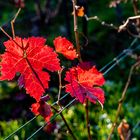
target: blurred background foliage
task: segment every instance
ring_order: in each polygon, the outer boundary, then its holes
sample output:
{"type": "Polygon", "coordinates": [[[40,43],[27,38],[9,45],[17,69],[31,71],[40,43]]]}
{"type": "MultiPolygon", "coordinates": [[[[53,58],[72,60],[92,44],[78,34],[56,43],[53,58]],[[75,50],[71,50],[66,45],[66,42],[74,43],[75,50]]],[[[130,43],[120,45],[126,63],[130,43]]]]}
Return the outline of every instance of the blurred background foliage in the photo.
{"type": "MultiPolygon", "coordinates": [[[[19,3],[15,2],[24,2],[20,4],[23,8],[15,22],[15,31],[17,36],[25,37],[32,36],[44,36],[47,40],[47,44],[53,47],[53,39],[59,35],[67,37],[71,42],[75,43],[73,27],[72,5],[71,0],[28,0],[5,0],[0,2],[0,24],[11,36],[11,29],[10,22],[18,9],[19,3]]],[[[126,48],[128,47],[134,38],[126,30],[118,33],[118,31],[112,28],[103,26],[100,22],[93,20],[87,22],[83,17],[78,17],[78,31],[84,34],[88,40],[88,45],[84,45],[87,43],[85,37],[80,33],[80,40],[82,57],[84,61],[89,61],[96,65],[98,69],[100,69],[126,48]]],[[[106,140],[113,122],[116,116],[116,112],[119,100],[127,80],[130,68],[136,61],[130,57],[127,57],[106,75],[105,74],[106,83],[103,88],[105,92],[106,99],[103,111],[99,104],[89,104],[91,133],[93,139],[102,140],[106,140]]],[[[17,76],[14,80],[9,82],[5,81],[0,81],[0,140],[2,140],[34,116],[30,110],[30,105],[35,101],[27,95],[23,89],[19,89],[16,82],[19,74],[17,76]]],[[[114,7],[110,7],[112,0],[78,0],[78,5],[84,6],[86,13],[88,17],[97,16],[103,21],[113,24],[118,27],[130,16],[135,16],[132,0],[123,1],[119,3],[114,7]]],[[[132,131],[131,139],[136,140],[140,140],[140,81],[140,77],[138,69],[133,75],[132,78],[119,118],[117,125],[119,125],[124,118],[130,126],[131,133],[132,131]]],[[[85,119],[85,110],[83,105],[79,103],[75,103],[63,112],[64,115],[78,140],[87,139],[87,133],[85,119]]],[[[45,127],[32,139],[35,140],[41,139],[42,140],[64,140],[62,139],[72,140],[60,116],[58,116],[53,123],[45,127]]],[[[14,140],[24,140],[28,137],[38,128],[44,124],[42,117],[38,117],[28,125],[22,129],[12,137],[9,139],[14,140]]],[[[57,100],[58,86],[58,78],[57,74],[52,74],[50,85],[50,89],[46,91],[51,97],[50,104],[57,100]]],[[[73,65],[77,64],[77,60],[70,62],[60,55],[59,57],[62,61],[61,64],[65,66],[67,69],[73,65]]],[[[4,50],[3,42],[7,40],[7,37],[0,31],[0,50],[2,54],[4,50]]],[[[116,128],[111,139],[115,140],[119,139],[119,138],[116,128]]],[[[71,100],[70,96],[61,101],[64,106],[71,100]]],[[[139,55],[139,51],[137,50],[135,55],[139,55]]],[[[139,0],[138,2],[138,7],[140,8],[139,0]]],[[[139,45],[139,41],[134,45],[139,45]]],[[[63,90],[62,95],[66,94],[63,90]]],[[[64,73],[62,75],[64,78],[64,73]]]]}

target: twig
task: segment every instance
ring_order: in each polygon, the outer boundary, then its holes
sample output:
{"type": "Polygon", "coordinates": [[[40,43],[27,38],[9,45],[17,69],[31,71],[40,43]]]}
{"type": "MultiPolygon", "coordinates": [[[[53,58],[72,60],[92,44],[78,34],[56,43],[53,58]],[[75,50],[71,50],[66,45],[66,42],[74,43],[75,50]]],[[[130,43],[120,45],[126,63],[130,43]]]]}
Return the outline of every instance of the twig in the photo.
{"type": "Polygon", "coordinates": [[[78,30],[77,20],[76,9],[75,8],[76,4],[76,0],[72,0],[73,6],[73,12],[74,26],[74,31],[75,35],[76,45],[78,56],[79,62],[83,62],[82,61],[80,50],[79,36],[77,29],[78,30]]]}
{"type": "Polygon", "coordinates": [[[123,90],[121,98],[119,100],[119,104],[117,110],[116,116],[113,124],[109,135],[108,138],[108,140],[111,140],[111,137],[113,133],[116,126],[119,115],[122,107],[122,105],[126,95],[126,92],[130,83],[132,75],[134,68],[140,64],[140,61],[137,62],[133,65],[132,66],[129,73],[128,79],[125,86],[124,90],[123,90]]]}
{"type": "Polygon", "coordinates": [[[98,16],[89,17],[85,14],[84,16],[87,21],[94,20],[98,21],[98,23],[99,21],[101,25],[112,28],[116,30],[118,30],[118,27],[117,27],[111,23],[112,24],[106,23],[106,22],[101,20],[98,16]]]}
{"type": "Polygon", "coordinates": [[[135,16],[133,16],[128,18],[125,23],[119,26],[118,32],[120,32],[125,29],[126,29],[131,36],[135,37],[140,38],[140,15],[137,14],[139,14],[138,10],[139,12],[138,7],[138,1],[136,0],[132,0],[134,12],[135,16]],[[126,28],[128,24],[130,21],[131,20],[136,20],[136,25],[135,23],[136,27],[136,30],[138,34],[138,35],[133,34],[128,28],[126,28]]]}
{"type": "MultiPolygon", "coordinates": [[[[79,62],[83,62],[82,61],[80,50],[79,36],[78,31],[77,18],[76,11],[76,7],[75,9],[76,5],[76,0],[72,0],[73,6],[73,11],[74,25],[74,31],[75,35],[76,45],[78,56],[79,62]]],[[[85,105],[86,117],[86,121],[88,136],[88,140],[89,140],[93,139],[91,137],[90,131],[89,118],[88,101],[88,100],[87,100],[85,105]]]]}
{"type": "Polygon", "coordinates": [[[59,82],[59,86],[58,99],[57,104],[61,107],[60,101],[60,97],[62,88],[62,82],[61,75],[64,68],[63,66],[59,72],[58,70],[59,82]]]}
{"type": "Polygon", "coordinates": [[[15,38],[15,34],[14,25],[15,21],[21,10],[21,8],[19,8],[17,12],[11,22],[11,25],[13,38],[15,38]]]}
{"type": "MultiPolygon", "coordinates": [[[[130,20],[138,19],[137,20],[137,26],[139,26],[140,24],[140,15],[132,16],[134,17],[129,17],[124,24],[123,24],[118,27],[114,25],[111,23],[112,24],[106,23],[106,22],[101,20],[98,16],[89,17],[85,14],[84,16],[87,21],[91,20],[95,20],[99,22],[100,22],[101,25],[112,28],[116,30],[118,30],[118,32],[120,32],[125,29],[126,29],[131,36],[138,38],[140,38],[140,35],[139,34],[137,35],[134,34],[127,28],[126,27],[128,24],[130,20]]],[[[135,8],[134,12],[136,10],[135,8]]]]}
{"type": "Polygon", "coordinates": [[[140,15],[136,15],[138,16],[134,16],[127,18],[127,19],[125,23],[119,26],[118,32],[120,32],[124,29],[125,29],[131,19],[132,20],[139,19],[140,17],[140,15]]]}

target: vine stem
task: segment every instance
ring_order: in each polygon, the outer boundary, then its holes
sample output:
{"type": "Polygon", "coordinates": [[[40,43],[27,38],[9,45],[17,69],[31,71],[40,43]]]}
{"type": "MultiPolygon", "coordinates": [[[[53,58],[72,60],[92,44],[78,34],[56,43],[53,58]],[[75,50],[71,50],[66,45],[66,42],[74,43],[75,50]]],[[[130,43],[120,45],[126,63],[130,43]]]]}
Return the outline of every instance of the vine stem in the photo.
{"type": "Polygon", "coordinates": [[[77,51],[79,62],[82,62],[81,53],[80,52],[80,48],[79,35],[77,29],[78,31],[77,19],[76,10],[75,5],[76,7],[76,0],[72,0],[73,6],[73,12],[74,26],[74,30],[76,45],[77,51]]]}
{"type": "Polygon", "coordinates": [[[125,20],[124,24],[120,25],[118,31],[119,32],[120,32],[125,29],[128,24],[130,21],[131,20],[139,19],[140,17],[140,15],[135,16],[129,17],[128,17],[126,21],[125,20]]]}
{"type": "Polygon", "coordinates": [[[76,137],[75,137],[73,132],[72,131],[65,118],[61,111],[63,109],[60,103],[60,97],[62,89],[62,77],[61,79],[62,72],[64,68],[63,66],[59,72],[58,70],[59,83],[59,87],[58,98],[57,103],[61,110],[59,111],[54,107],[52,105],[52,107],[57,113],[60,112],[60,115],[67,128],[73,139],[74,140],[76,140],[76,137]]]}
{"type": "Polygon", "coordinates": [[[116,115],[115,119],[113,124],[109,135],[107,140],[111,140],[111,137],[117,124],[117,121],[122,107],[124,99],[125,99],[126,93],[127,90],[131,80],[132,75],[134,68],[138,66],[139,64],[140,66],[140,61],[137,62],[133,65],[132,66],[130,70],[128,78],[126,84],[122,93],[122,95],[120,99],[119,98],[119,102],[116,115]]]}
{"type": "Polygon", "coordinates": [[[15,35],[14,24],[16,20],[16,19],[18,16],[21,10],[21,8],[19,8],[17,12],[11,22],[11,26],[13,38],[15,38],[15,35]]]}
{"type": "Polygon", "coordinates": [[[61,117],[67,128],[69,132],[73,139],[73,140],[77,140],[73,132],[69,126],[64,116],[64,114],[63,116],[61,109],[59,112],[56,108],[52,106],[50,107],[56,111],[56,112],[60,114],[61,117]]]}
{"type": "Polygon", "coordinates": [[[61,108],[60,99],[62,88],[62,77],[61,79],[62,72],[64,68],[63,66],[59,72],[58,70],[59,83],[59,88],[58,95],[58,99],[57,103],[61,108]]]}
{"type": "MultiPolygon", "coordinates": [[[[76,8],[75,9],[77,1],[76,0],[72,0],[73,8],[73,13],[74,27],[75,38],[77,51],[79,62],[83,62],[82,61],[80,50],[80,46],[81,48],[79,40],[78,27],[77,21],[76,8]]],[[[88,140],[89,140],[93,139],[91,137],[90,130],[89,115],[88,104],[88,100],[86,100],[85,105],[86,119],[86,125],[88,136],[88,140]]]]}
{"type": "Polygon", "coordinates": [[[98,16],[95,16],[89,17],[85,14],[84,16],[86,20],[87,21],[94,20],[98,22],[103,26],[112,28],[113,29],[118,30],[118,27],[111,23],[106,23],[106,22],[101,20],[98,16]]]}

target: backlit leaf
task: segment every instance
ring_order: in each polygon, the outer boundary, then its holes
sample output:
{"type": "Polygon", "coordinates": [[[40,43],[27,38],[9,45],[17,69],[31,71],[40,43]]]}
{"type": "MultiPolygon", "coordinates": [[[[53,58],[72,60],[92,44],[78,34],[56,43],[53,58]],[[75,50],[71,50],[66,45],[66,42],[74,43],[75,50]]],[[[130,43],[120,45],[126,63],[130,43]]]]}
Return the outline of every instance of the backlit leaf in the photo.
{"type": "Polygon", "coordinates": [[[0,80],[12,80],[15,76],[15,75],[18,71],[21,75],[19,80],[19,84],[22,88],[24,86],[28,94],[33,97],[39,102],[40,98],[48,87],[48,82],[50,78],[49,74],[42,69],[46,69],[50,71],[55,71],[60,70],[59,58],[58,60],[57,55],[53,50],[53,49],[45,45],[46,40],[44,38],[40,37],[32,37],[21,39],[23,38],[17,37],[15,39],[11,39],[5,42],[4,43],[4,44],[6,48],[5,53],[1,55],[1,63],[0,61],[1,73],[0,80]]]}

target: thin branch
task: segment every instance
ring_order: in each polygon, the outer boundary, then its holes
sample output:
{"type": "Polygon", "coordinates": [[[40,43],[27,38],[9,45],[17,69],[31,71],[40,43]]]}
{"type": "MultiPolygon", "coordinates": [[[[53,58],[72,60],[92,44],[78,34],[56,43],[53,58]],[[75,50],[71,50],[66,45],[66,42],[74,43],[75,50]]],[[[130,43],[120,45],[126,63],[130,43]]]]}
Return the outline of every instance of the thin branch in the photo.
{"type": "MultiPolygon", "coordinates": [[[[76,11],[76,7],[75,9],[76,5],[76,0],[72,0],[73,6],[73,11],[74,25],[74,31],[75,35],[76,45],[78,56],[79,62],[83,62],[82,61],[80,50],[79,36],[78,29],[77,18],[76,11]]],[[[91,137],[90,131],[89,118],[88,101],[88,99],[86,102],[85,108],[86,114],[86,121],[88,136],[88,140],[89,140],[93,139],[91,137]]]]}
{"type": "Polygon", "coordinates": [[[61,107],[60,103],[60,99],[62,87],[62,79],[61,75],[62,77],[62,72],[64,68],[63,66],[59,72],[58,70],[59,82],[59,86],[58,99],[57,104],[61,107]]]}
{"type": "Polygon", "coordinates": [[[121,98],[120,97],[119,102],[116,115],[114,122],[111,129],[110,133],[108,137],[108,140],[111,140],[111,137],[117,124],[117,121],[122,107],[124,99],[125,99],[126,93],[127,90],[130,83],[133,71],[136,66],[140,65],[140,61],[136,62],[131,68],[129,74],[128,79],[125,86],[124,90],[123,90],[121,98]]]}
{"type": "Polygon", "coordinates": [[[140,14],[139,16],[137,15],[133,17],[129,17],[124,24],[123,24],[118,27],[114,25],[111,23],[112,24],[106,23],[106,22],[101,20],[98,16],[89,17],[85,14],[84,16],[87,21],[92,20],[94,20],[100,22],[101,25],[104,26],[112,28],[116,30],[118,30],[118,32],[120,32],[125,29],[126,29],[131,36],[138,38],[140,38],[140,37],[139,33],[138,35],[133,34],[127,27],[128,24],[130,20],[135,20],[136,18],[137,24],[138,27],[140,24],[140,14]]]}
{"type": "MultiPolygon", "coordinates": [[[[82,61],[80,50],[79,36],[78,31],[77,17],[76,12],[76,7],[75,9],[76,5],[76,0],[72,0],[73,6],[73,11],[74,25],[74,31],[75,35],[76,45],[78,56],[79,62],[83,62],[82,61]]],[[[86,116],[86,121],[87,123],[86,122],[88,135],[88,140],[91,140],[90,128],[89,121],[89,116],[88,103],[88,99],[86,102],[86,106],[85,104],[86,108],[85,106],[86,116]]]]}
{"type": "Polygon", "coordinates": [[[13,38],[15,38],[15,35],[14,24],[16,20],[16,19],[18,16],[21,10],[21,8],[19,8],[17,12],[11,22],[11,26],[13,38]]]}
{"type": "Polygon", "coordinates": [[[72,0],[73,6],[73,13],[74,25],[74,29],[75,37],[76,45],[78,56],[79,62],[83,62],[82,61],[80,50],[80,46],[79,37],[78,31],[77,18],[75,6],[76,6],[76,0],[72,0]]]}
{"type": "MultiPolygon", "coordinates": [[[[64,68],[63,66],[59,72],[58,70],[59,82],[59,86],[58,99],[57,103],[60,107],[61,109],[62,111],[62,109],[61,105],[59,101],[60,101],[60,97],[62,88],[62,82],[61,75],[64,68]]],[[[76,136],[75,138],[74,134],[68,124],[65,118],[62,113],[61,111],[60,115],[66,126],[73,139],[74,140],[76,140],[76,136]]],[[[52,107],[58,114],[59,111],[53,107],[52,107]]]]}
{"type": "Polygon", "coordinates": [[[119,32],[120,32],[125,29],[126,29],[131,36],[135,37],[140,38],[140,15],[137,14],[139,14],[138,5],[138,1],[136,0],[132,0],[134,12],[135,16],[129,17],[124,24],[120,25],[118,31],[119,32]],[[135,27],[138,34],[133,34],[127,27],[128,23],[129,25],[130,20],[136,20],[136,25],[135,23],[136,27],[135,27]]]}
{"type": "Polygon", "coordinates": [[[101,20],[98,16],[89,17],[85,14],[84,16],[87,21],[93,20],[98,21],[101,25],[112,28],[116,30],[118,30],[118,27],[117,27],[111,23],[112,24],[106,23],[106,22],[101,20]]]}
{"type": "Polygon", "coordinates": [[[128,24],[130,20],[140,19],[140,15],[136,15],[138,16],[134,16],[127,18],[127,19],[125,23],[119,26],[118,32],[120,32],[124,29],[125,29],[128,24]]]}

